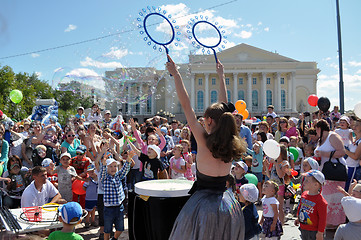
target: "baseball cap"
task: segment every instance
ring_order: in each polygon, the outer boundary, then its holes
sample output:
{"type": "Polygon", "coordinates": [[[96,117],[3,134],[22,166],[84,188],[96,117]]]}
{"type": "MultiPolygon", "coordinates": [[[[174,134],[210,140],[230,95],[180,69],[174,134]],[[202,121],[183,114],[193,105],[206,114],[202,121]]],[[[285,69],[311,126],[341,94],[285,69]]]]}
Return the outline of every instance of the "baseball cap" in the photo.
{"type": "Polygon", "coordinates": [[[351,222],[357,222],[361,220],[361,199],[349,196],[348,196],[341,198],[341,203],[343,208],[346,215],[350,221],[351,222]]]}
{"type": "Polygon", "coordinates": [[[108,166],[113,163],[115,163],[113,162],[120,163],[115,160],[116,159],[110,158],[108,158],[106,161],[106,166],[108,166]]]}
{"type": "Polygon", "coordinates": [[[59,207],[59,211],[60,215],[65,223],[70,224],[75,224],[80,220],[81,220],[83,213],[83,211],[79,203],[75,202],[69,202],[63,205],[64,206],[59,207]],[[73,219],[76,218],[77,220],[71,222],[72,218],[73,219]]]}
{"type": "Polygon", "coordinates": [[[151,144],[153,145],[148,145],[148,150],[150,148],[154,150],[157,154],[157,158],[160,158],[160,148],[158,146],[151,144]]]}
{"type": "Polygon", "coordinates": [[[359,183],[357,184],[356,185],[353,189],[353,191],[360,192],[361,194],[361,184],[359,183]]]}
{"type": "Polygon", "coordinates": [[[89,171],[95,170],[95,165],[94,164],[90,164],[89,166],[88,164],[87,171],[89,171]]]}
{"type": "Polygon", "coordinates": [[[80,106],[79,108],[78,106],[78,110],[83,110],[84,112],[84,108],[80,106]]]}
{"type": "Polygon", "coordinates": [[[161,127],[161,132],[168,134],[167,133],[167,128],[165,127],[161,127]]]}
{"type": "Polygon", "coordinates": [[[106,110],[105,113],[106,114],[111,114],[111,111],[110,110],[106,110]]]}
{"type": "Polygon", "coordinates": [[[81,153],[84,154],[85,153],[87,149],[85,145],[79,145],[76,150],[77,153],[81,153]]]}
{"type": "Polygon", "coordinates": [[[237,161],[239,162],[235,162],[234,165],[237,165],[241,167],[241,169],[242,167],[244,171],[247,172],[248,172],[248,167],[246,163],[242,161],[237,161]]]}
{"type": "Polygon", "coordinates": [[[267,108],[271,108],[274,109],[274,106],[272,105],[268,105],[267,108]]]}
{"type": "Polygon", "coordinates": [[[66,156],[70,158],[71,158],[71,155],[67,152],[63,153],[62,153],[60,157],[61,160],[64,156],[66,156]]]}
{"type": "Polygon", "coordinates": [[[256,141],[253,145],[254,148],[256,146],[263,147],[263,142],[261,141],[256,141]]]}
{"type": "Polygon", "coordinates": [[[311,170],[307,172],[302,174],[304,176],[313,176],[322,186],[325,181],[325,178],[323,174],[323,173],[318,170],[311,170]]]}
{"type": "Polygon", "coordinates": [[[319,170],[319,165],[317,161],[311,157],[309,157],[306,159],[310,166],[312,170],[319,170]]]}
{"type": "Polygon", "coordinates": [[[258,199],[259,192],[257,188],[254,184],[245,184],[240,187],[240,192],[245,199],[250,202],[256,202],[258,199]]]}
{"type": "Polygon", "coordinates": [[[45,158],[42,162],[42,164],[41,162],[42,167],[48,167],[53,161],[49,158],[45,158]]]}

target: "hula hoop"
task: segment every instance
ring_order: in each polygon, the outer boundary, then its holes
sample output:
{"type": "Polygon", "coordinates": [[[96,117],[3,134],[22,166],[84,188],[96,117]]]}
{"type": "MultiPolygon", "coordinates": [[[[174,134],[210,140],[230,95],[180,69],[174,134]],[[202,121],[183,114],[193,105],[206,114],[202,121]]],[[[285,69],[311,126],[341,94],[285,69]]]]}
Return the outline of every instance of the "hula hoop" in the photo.
{"type": "Polygon", "coordinates": [[[49,211],[49,212],[53,211],[57,211],[60,205],[56,203],[48,203],[43,205],[42,205],[41,209],[43,209],[45,211],[49,211]],[[55,209],[53,210],[48,210],[50,209],[55,209]]]}
{"type": "Polygon", "coordinates": [[[215,61],[218,62],[218,57],[217,59],[216,51],[213,49],[219,46],[222,41],[222,37],[221,33],[217,27],[213,24],[207,21],[202,20],[195,23],[192,28],[192,34],[194,38],[197,42],[197,43],[203,47],[212,49],[215,57],[215,61]],[[204,23],[208,24],[214,28],[217,32],[219,36],[219,40],[217,44],[213,45],[206,45],[201,42],[196,36],[195,32],[195,28],[199,23],[204,23]]]}

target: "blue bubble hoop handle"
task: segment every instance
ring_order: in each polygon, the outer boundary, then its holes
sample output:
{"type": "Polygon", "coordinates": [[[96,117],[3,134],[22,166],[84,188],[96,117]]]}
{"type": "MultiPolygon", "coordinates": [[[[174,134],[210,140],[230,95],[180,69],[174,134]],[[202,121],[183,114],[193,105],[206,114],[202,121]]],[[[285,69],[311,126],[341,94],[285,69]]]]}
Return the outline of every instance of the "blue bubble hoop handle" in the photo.
{"type": "Polygon", "coordinates": [[[195,23],[192,28],[192,34],[194,38],[197,42],[200,45],[206,48],[209,48],[213,50],[214,55],[216,63],[218,62],[218,57],[217,59],[216,51],[213,49],[220,45],[221,41],[222,41],[222,37],[221,33],[217,27],[213,24],[207,21],[202,20],[195,23]],[[195,31],[195,27],[200,23],[205,23],[211,25],[217,32],[219,36],[219,42],[214,45],[206,45],[201,42],[196,36],[195,31]]]}
{"type": "MultiPolygon", "coordinates": [[[[145,32],[150,39],[155,43],[164,47],[167,55],[169,54],[169,50],[166,46],[173,42],[173,41],[175,37],[175,33],[174,28],[172,24],[169,20],[168,18],[161,14],[156,12],[152,13],[149,13],[144,19],[143,23],[143,27],[145,31],[145,32]],[[163,43],[156,41],[149,33],[146,24],[147,19],[152,15],[156,15],[161,17],[167,21],[170,26],[172,30],[172,35],[171,39],[167,42],[163,43]]],[[[169,58],[168,61],[169,63],[169,58]]]]}

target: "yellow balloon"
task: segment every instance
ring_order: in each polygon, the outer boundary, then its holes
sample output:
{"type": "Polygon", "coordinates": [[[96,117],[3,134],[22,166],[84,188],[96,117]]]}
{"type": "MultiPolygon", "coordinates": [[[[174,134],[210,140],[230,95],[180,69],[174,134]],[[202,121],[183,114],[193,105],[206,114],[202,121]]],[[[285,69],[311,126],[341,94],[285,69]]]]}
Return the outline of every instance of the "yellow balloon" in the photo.
{"type": "Polygon", "coordinates": [[[244,111],[246,108],[246,102],[242,100],[238,100],[235,104],[235,106],[236,110],[240,113],[244,111]]]}

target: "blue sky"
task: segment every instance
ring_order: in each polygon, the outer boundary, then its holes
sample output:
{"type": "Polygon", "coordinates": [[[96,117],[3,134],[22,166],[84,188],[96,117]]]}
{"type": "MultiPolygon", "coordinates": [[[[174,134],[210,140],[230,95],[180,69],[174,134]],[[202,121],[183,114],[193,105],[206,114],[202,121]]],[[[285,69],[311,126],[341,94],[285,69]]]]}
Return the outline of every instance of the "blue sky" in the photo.
{"type": "MultiPolygon", "coordinates": [[[[49,81],[59,81],[59,77],[55,74],[60,67],[80,76],[101,75],[107,70],[111,70],[117,67],[152,66],[163,69],[165,60],[164,54],[149,48],[136,29],[136,19],[140,10],[147,6],[161,7],[177,19],[177,24],[183,28],[196,11],[198,15],[208,16],[211,22],[218,21],[226,30],[229,42],[226,47],[244,43],[289,57],[301,61],[316,61],[321,72],[318,77],[318,96],[327,96],[333,105],[338,104],[338,53],[336,19],[336,0],[315,0],[293,1],[285,0],[271,1],[267,0],[201,1],[114,1],[79,0],[75,1],[37,1],[1,0],[0,17],[0,66],[9,65],[17,72],[37,73],[41,79],[49,81]],[[10,58],[5,57],[42,50],[55,47],[56,49],[10,58]],[[87,42],[66,47],[57,47],[83,41],[87,42]],[[93,41],[86,41],[103,37],[113,35],[93,41]]],[[[360,101],[359,94],[361,90],[361,33],[359,24],[361,20],[361,1],[357,0],[340,1],[343,49],[345,97],[345,110],[353,109],[354,105],[360,101]]],[[[185,43],[171,49],[171,54],[176,62],[186,62],[189,51],[195,49],[185,43]]],[[[94,80],[88,82],[94,85],[94,80]]]]}

